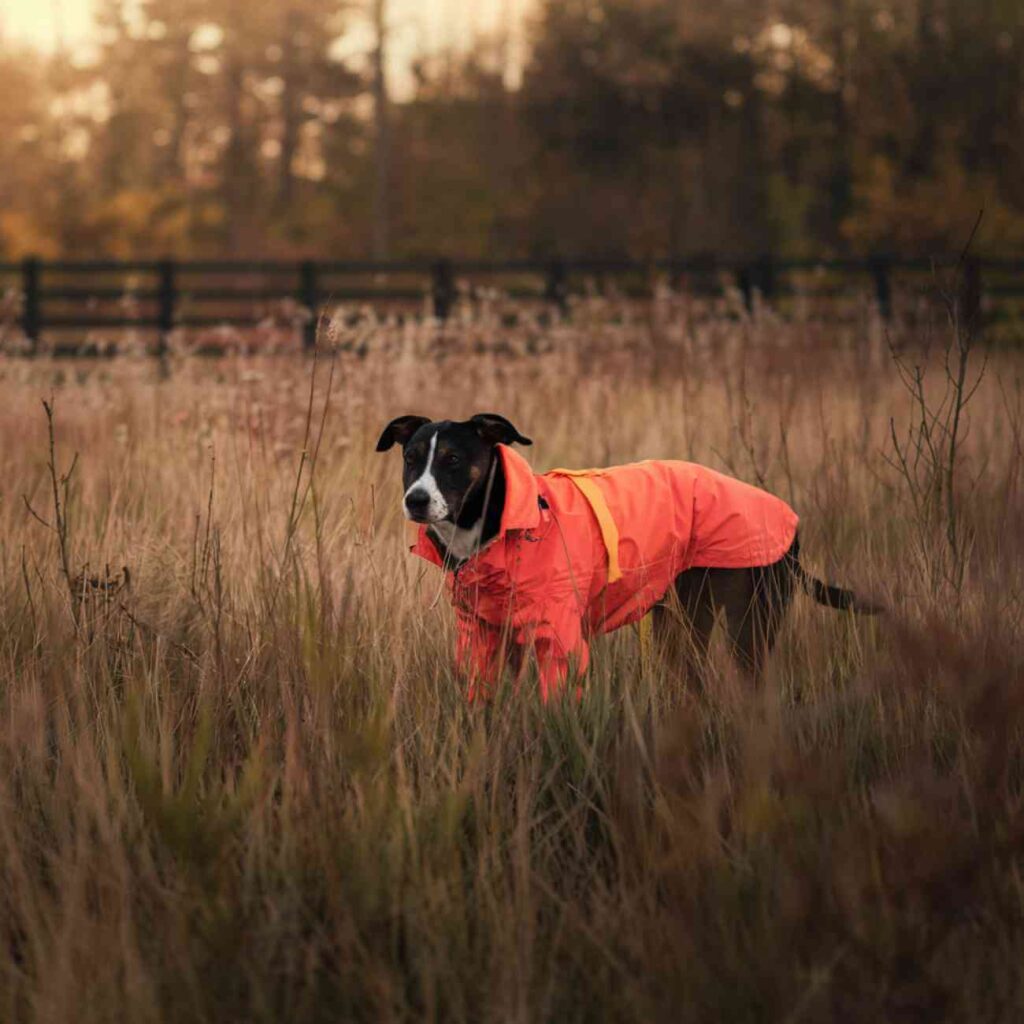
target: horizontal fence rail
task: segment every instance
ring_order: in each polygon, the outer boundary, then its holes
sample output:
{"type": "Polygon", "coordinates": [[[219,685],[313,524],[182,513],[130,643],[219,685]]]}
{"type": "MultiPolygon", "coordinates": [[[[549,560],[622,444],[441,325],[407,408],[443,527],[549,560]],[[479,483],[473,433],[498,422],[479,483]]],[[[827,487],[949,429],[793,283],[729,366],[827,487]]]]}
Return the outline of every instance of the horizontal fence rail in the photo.
{"type": "Polygon", "coordinates": [[[45,331],[59,329],[148,329],[158,332],[158,351],[165,351],[167,335],[177,328],[256,325],[266,318],[251,310],[223,309],[236,303],[289,302],[293,320],[301,325],[304,347],[316,344],[319,311],[325,304],[354,301],[367,303],[418,302],[442,321],[450,315],[463,280],[509,281],[509,296],[542,301],[564,316],[581,279],[616,285],[628,296],[650,295],[657,279],[702,295],[722,294],[722,281],[729,278],[750,310],[758,294],[767,302],[787,292],[786,277],[807,272],[860,277],[870,284],[881,315],[888,319],[892,313],[894,275],[956,269],[960,314],[971,321],[979,316],[984,296],[1024,296],[1024,258],[925,259],[880,254],[864,259],[776,259],[770,256],[723,260],[710,255],[685,259],[571,259],[492,261],[477,260],[313,261],[236,260],[66,261],[28,257],[18,263],[0,263],[0,279],[13,278],[20,293],[19,325],[34,349],[45,331]],[[74,282],[86,278],[115,278],[121,283],[83,284],[74,282]],[[530,277],[538,287],[523,289],[522,278],[530,277]]]}

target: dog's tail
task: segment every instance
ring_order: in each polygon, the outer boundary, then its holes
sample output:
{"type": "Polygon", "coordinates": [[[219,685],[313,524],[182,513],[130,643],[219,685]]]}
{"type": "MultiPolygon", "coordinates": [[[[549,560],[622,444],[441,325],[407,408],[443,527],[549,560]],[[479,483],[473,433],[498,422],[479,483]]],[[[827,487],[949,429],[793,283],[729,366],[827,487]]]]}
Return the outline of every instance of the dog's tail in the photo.
{"type": "Polygon", "coordinates": [[[884,606],[861,598],[853,591],[828,584],[807,573],[802,566],[796,553],[791,551],[790,556],[791,566],[804,591],[818,603],[825,606],[842,610],[849,610],[859,614],[872,615],[882,614],[888,610],[884,606]]]}

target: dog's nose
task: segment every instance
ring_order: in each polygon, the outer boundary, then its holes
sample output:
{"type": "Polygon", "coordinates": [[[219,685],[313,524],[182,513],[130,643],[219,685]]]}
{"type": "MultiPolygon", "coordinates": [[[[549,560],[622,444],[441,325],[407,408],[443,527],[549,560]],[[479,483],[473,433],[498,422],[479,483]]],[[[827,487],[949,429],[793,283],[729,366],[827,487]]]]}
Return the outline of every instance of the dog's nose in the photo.
{"type": "Polygon", "coordinates": [[[430,502],[430,495],[426,490],[418,489],[410,492],[406,495],[404,500],[405,506],[409,514],[413,516],[421,515],[426,512],[430,502]]]}

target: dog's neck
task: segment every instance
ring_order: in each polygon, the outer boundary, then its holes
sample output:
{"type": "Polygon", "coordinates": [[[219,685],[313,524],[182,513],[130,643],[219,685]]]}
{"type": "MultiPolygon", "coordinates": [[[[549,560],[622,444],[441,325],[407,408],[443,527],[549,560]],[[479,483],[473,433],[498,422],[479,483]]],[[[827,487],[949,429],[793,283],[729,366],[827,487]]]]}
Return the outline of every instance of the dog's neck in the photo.
{"type": "Polygon", "coordinates": [[[454,522],[446,521],[431,524],[428,531],[444,561],[460,565],[489,544],[499,533],[506,496],[506,485],[500,453],[494,448],[490,467],[482,482],[470,494],[454,522]]]}

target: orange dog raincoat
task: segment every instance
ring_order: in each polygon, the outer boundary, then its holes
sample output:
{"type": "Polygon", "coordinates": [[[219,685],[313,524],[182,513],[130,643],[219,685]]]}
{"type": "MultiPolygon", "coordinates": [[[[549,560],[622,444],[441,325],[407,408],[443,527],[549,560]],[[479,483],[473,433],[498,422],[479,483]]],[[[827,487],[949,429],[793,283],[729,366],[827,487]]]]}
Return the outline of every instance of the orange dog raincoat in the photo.
{"type": "MultiPolygon", "coordinates": [[[[524,649],[534,648],[544,701],[560,690],[573,669],[583,674],[589,662],[588,638],[640,620],[666,594],[678,574],[692,567],[746,568],[768,565],[780,559],[793,543],[799,518],[784,501],[766,492],[702,466],[680,461],[649,461],[605,469],[534,474],[529,464],[508,446],[497,445],[506,480],[506,500],[497,536],[446,578],[457,619],[456,664],[469,683],[470,700],[490,694],[506,662],[519,671],[524,649]]],[[[444,563],[423,526],[411,551],[439,566],[444,563]]]]}

